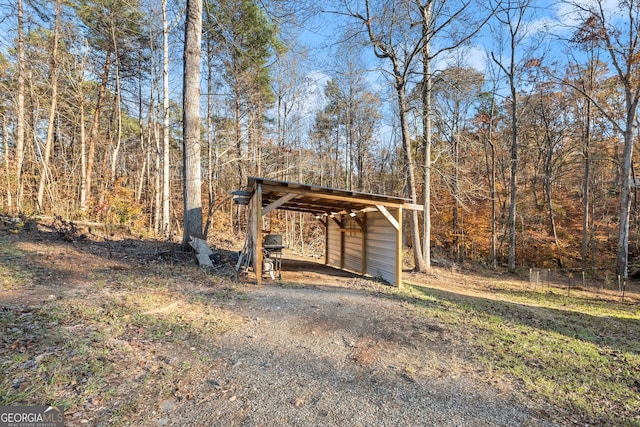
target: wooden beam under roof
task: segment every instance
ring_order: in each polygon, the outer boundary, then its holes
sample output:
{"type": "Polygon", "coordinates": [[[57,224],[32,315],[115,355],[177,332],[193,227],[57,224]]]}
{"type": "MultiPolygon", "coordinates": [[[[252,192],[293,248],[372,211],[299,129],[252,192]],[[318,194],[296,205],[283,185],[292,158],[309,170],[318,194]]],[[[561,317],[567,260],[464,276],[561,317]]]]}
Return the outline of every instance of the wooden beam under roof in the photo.
{"type": "Polygon", "coordinates": [[[310,202],[300,198],[301,197],[296,197],[295,199],[281,205],[280,209],[292,210],[311,211],[319,213],[323,213],[328,211],[337,212],[345,212],[352,211],[352,208],[358,209],[361,205],[356,206],[352,204],[346,205],[344,203],[338,204],[325,201],[315,202],[310,202]]]}
{"type": "Polygon", "coordinates": [[[297,196],[297,194],[291,193],[289,193],[270,203],[262,209],[262,214],[263,216],[272,211],[280,207],[297,196]]]}
{"type": "Polygon", "coordinates": [[[396,231],[400,231],[400,226],[399,221],[395,218],[391,214],[385,207],[381,205],[377,205],[376,207],[395,229],[396,231]]]}
{"type": "Polygon", "coordinates": [[[295,193],[299,194],[302,202],[308,196],[310,200],[317,199],[322,199],[328,201],[338,202],[334,206],[343,206],[341,202],[352,203],[367,206],[383,205],[389,207],[396,207],[405,203],[406,201],[402,199],[373,195],[364,194],[364,193],[359,194],[351,192],[340,192],[336,190],[320,188],[304,188],[288,185],[285,191],[282,186],[278,186],[270,184],[262,184],[263,194],[271,192],[280,192],[295,193]]]}

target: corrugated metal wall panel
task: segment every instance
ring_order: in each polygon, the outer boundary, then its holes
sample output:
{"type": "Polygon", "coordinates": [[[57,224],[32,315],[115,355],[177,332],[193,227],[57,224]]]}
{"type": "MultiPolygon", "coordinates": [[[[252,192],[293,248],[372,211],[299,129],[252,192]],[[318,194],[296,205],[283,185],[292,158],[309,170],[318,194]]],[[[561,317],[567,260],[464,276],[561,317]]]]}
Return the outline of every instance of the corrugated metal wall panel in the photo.
{"type": "Polygon", "coordinates": [[[378,212],[372,212],[367,214],[367,245],[366,249],[367,259],[367,274],[376,277],[380,278],[395,285],[396,243],[397,236],[396,231],[383,215],[378,212]]]}
{"type": "Polygon", "coordinates": [[[327,264],[335,267],[340,268],[340,250],[341,252],[340,235],[341,233],[339,227],[333,220],[328,218],[328,257],[327,264]]]}
{"type": "MultiPolygon", "coordinates": [[[[396,231],[383,215],[378,212],[368,212],[366,218],[367,234],[366,253],[367,275],[383,279],[391,284],[395,284],[396,262],[396,231]]],[[[333,220],[329,219],[328,233],[328,265],[340,268],[341,234],[344,234],[344,268],[358,273],[362,273],[362,233],[349,231],[342,233],[339,227],[333,220]]],[[[346,229],[359,228],[358,224],[349,216],[341,218],[346,229]]]]}
{"type": "MultiPolygon", "coordinates": [[[[344,245],[345,253],[345,269],[360,273],[362,273],[362,240],[363,232],[345,231],[345,247],[344,245]]],[[[346,229],[360,229],[360,226],[351,217],[345,217],[344,222],[346,229]]]]}

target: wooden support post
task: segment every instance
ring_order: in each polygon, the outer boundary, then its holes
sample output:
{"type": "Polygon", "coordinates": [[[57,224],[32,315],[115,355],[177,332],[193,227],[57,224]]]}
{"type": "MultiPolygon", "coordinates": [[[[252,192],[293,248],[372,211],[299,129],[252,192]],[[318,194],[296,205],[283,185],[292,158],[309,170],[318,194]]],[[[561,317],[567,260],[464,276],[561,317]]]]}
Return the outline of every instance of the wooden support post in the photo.
{"type": "Polygon", "coordinates": [[[401,287],[402,283],[402,251],[403,247],[402,230],[402,220],[403,214],[401,205],[397,210],[397,218],[396,218],[398,226],[396,232],[396,284],[395,282],[396,287],[401,287]]]}
{"type": "Polygon", "coordinates": [[[329,265],[329,243],[330,245],[329,236],[329,224],[328,217],[323,223],[325,227],[325,265],[329,265]]]}
{"type": "Polygon", "coordinates": [[[340,226],[341,230],[340,235],[340,269],[344,271],[345,265],[345,240],[344,225],[345,223],[341,216],[340,226]]]}
{"type": "MultiPolygon", "coordinates": [[[[339,221],[334,215],[330,215],[329,218],[330,218],[339,226],[340,238],[340,243],[339,241],[340,247],[340,269],[344,269],[344,247],[345,239],[344,235],[345,233],[343,231],[345,227],[345,223],[342,219],[342,216],[339,221]]],[[[328,226],[327,229],[328,231],[328,226]]]]}
{"type": "Polygon", "coordinates": [[[262,184],[257,181],[254,196],[254,213],[253,218],[254,230],[252,230],[254,234],[253,238],[254,242],[253,248],[254,254],[254,271],[256,275],[256,283],[258,286],[262,285],[263,256],[262,243],[262,227],[263,223],[262,206],[262,184]]]}

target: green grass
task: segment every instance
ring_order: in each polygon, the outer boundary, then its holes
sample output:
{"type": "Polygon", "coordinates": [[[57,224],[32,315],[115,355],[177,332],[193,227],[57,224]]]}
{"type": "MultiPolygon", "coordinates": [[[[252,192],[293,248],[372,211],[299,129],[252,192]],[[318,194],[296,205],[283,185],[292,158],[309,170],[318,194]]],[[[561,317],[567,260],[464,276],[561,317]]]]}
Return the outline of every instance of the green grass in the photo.
{"type": "MultiPolygon", "coordinates": [[[[156,271],[135,268],[114,272],[107,268],[91,273],[90,282],[95,285],[87,295],[71,295],[42,302],[36,308],[14,304],[0,308],[0,405],[21,404],[25,405],[46,404],[62,405],[68,413],[83,411],[88,402],[97,401],[96,405],[109,407],[106,425],[122,425],[141,408],[136,395],[152,400],[159,395],[171,393],[178,376],[196,375],[208,362],[200,353],[190,350],[181,354],[184,358],[178,366],[167,365],[174,356],[171,349],[214,346],[220,333],[234,327],[238,321],[220,309],[219,301],[233,298],[235,290],[222,280],[203,273],[195,266],[177,268],[179,276],[171,276],[162,265],[156,271]],[[183,288],[184,281],[204,284],[212,292],[205,294],[183,288]]],[[[37,277],[48,269],[44,260],[36,260],[31,266],[14,260],[28,258],[30,254],[3,240],[0,246],[0,288],[6,276],[15,288],[31,280],[32,270],[37,277]]]]}
{"type": "MultiPolygon", "coordinates": [[[[117,294],[100,302],[72,300],[49,302],[40,308],[28,312],[28,317],[18,310],[0,310],[0,330],[15,330],[6,340],[16,344],[0,350],[0,369],[4,374],[0,380],[0,405],[53,403],[72,411],[83,407],[84,402],[113,393],[124,394],[123,403],[115,409],[112,418],[116,420],[135,409],[137,404],[127,391],[120,389],[114,392],[114,378],[127,377],[127,372],[139,358],[131,344],[142,342],[148,347],[163,347],[174,344],[184,347],[197,343],[201,345],[214,342],[218,333],[233,327],[233,322],[221,314],[214,301],[196,298],[191,301],[182,295],[167,291],[156,293],[139,289],[138,292],[117,294]]],[[[150,381],[130,382],[126,387],[160,390],[168,390],[174,379],[166,376],[170,371],[160,370],[161,375],[150,381]]],[[[184,360],[178,371],[190,370],[193,365],[204,365],[207,361],[194,354],[194,361],[184,360]]],[[[133,396],[141,391],[135,389],[133,396]]]]}
{"type": "Polygon", "coordinates": [[[640,312],[637,305],[590,299],[583,296],[567,297],[553,291],[514,290],[513,286],[498,286],[493,287],[493,299],[462,295],[454,292],[408,284],[398,295],[419,307],[423,316],[437,318],[451,330],[464,332],[470,349],[466,357],[475,363],[479,363],[489,375],[514,380],[523,385],[523,391],[541,402],[550,403],[591,424],[640,426],[640,312]]]}

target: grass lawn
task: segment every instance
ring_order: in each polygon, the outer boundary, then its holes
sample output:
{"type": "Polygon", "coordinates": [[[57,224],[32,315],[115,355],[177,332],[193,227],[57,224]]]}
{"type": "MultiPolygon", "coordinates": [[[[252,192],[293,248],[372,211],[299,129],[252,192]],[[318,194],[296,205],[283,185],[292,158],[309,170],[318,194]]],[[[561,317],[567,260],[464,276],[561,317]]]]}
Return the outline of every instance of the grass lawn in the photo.
{"type": "Polygon", "coordinates": [[[608,425],[640,426],[640,305],[636,297],[623,302],[591,292],[573,291],[568,297],[565,289],[551,287],[532,289],[524,282],[485,279],[486,286],[479,286],[472,292],[465,292],[458,286],[405,285],[398,295],[417,307],[422,315],[429,318],[437,318],[448,327],[449,333],[463,337],[467,344],[465,358],[478,363],[491,375],[510,378],[520,383],[522,392],[538,400],[550,403],[572,415],[575,422],[608,425]]]}

